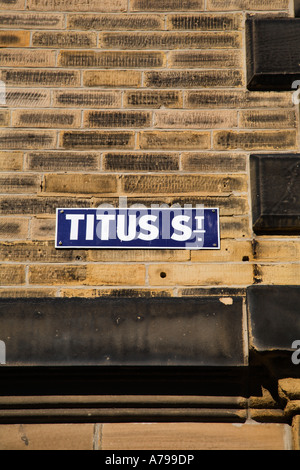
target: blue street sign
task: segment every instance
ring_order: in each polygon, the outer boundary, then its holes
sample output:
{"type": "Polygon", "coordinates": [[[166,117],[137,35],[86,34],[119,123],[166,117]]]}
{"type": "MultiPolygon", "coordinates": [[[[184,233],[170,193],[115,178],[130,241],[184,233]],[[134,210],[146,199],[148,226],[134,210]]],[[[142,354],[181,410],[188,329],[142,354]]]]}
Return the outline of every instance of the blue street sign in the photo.
{"type": "Polygon", "coordinates": [[[100,208],[96,209],[57,209],[56,226],[56,248],[87,249],[187,249],[220,249],[219,216],[219,210],[214,208],[198,208],[194,209],[190,208],[130,208],[126,209],[120,208],[100,208]]]}

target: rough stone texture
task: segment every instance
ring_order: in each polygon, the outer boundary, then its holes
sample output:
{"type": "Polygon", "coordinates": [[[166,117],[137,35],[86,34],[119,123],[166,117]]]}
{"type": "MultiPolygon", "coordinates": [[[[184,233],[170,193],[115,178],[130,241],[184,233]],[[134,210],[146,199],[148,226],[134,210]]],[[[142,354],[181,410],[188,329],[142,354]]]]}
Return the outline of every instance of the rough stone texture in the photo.
{"type": "Polygon", "coordinates": [[[0,49],[0,58],[1,66],[10,67],[51,67],[55,66],[55,52],[46,50],[45,51],[41,50],[17,49],[0,49]]]}
{"type": "Polygon", "coordinates": [[[183,49],[206,48],[210,49],[239,48],[241,45],[241,37],[240,33],[231,32],[229,33],[212,33],[208,32],[202,33],[173,33],[175,32],[162,33],[158,32],[154,33],[127,33],[104,33],[100,35],[100,43],[104,48],[113,49],[168,49],[183,49]]]}
{"type": "Polygon", "coordinates": [[[30,42],[30,33],[26,31],[1,31],[0,34],[0,47],[24,47],[29,46],[30,42]]]}
{"type": "Polygon", "coordinates": [[[204,0],[165,0],[161,1],[157,0],[132,0],[131,7],[133,11],[179,11],[194,10],[198,11],[204,10],[204,0]]]}
{"type": "Polygon", "coordinates": [[[91,91],[90,90],[86,91],[71,90],[69,91],[55,91],[53,94],[54,107],[71,108],[76,107],[80,108],[84,107],[89,108],[117,108],[121,107],[121,102],[122,96],[120,92],[116,91],[99,91],[95,90],[91,91]]]}
{"type": "Polygon", "coordinates": [[[297,54],[293,45],[299,43],[300,33],[300,19],[283,18],[279,19],[249,18],[246,22],[247,64],[247,86],[249,90],[284,90],[288,91],[294,89],[293,83],[300,79],[300,67],[297,54]]]}
{"type": "Polygon", "coordinates": [[[226,5],[222,0],[208,0],[208,9],[213,11],[216,10],[245,10],[264,11],[281,10],[288,9],[289,5],[289,0],[232,0],[226,1],[226,5]]]}
{"type": "Polygon", "coordinates": [[[101,0],[101,2],[94,0],[85,0],[81,1],[75,0],[29,0],[27,7],[29,10],[46,11],[79,11],[86,12],[90,11],[109,12],[121,12],[127,10],[127,0],[101,0]]]}
{"type": "MultiPolygon", "coordinates": [[[[87,68],[91,67],[96,68],[135,68],[139,69],[148,68],[157,68],[165,66],[166,59],[165,54],[161,52],[131,51],[127,52],[121,51],[106,51],[102,52],[86,51],[83,52],[79,51],[62,51],[59,55],[59,65],[63,67],[87,68]]],[[[1,57],[1,50],[0,52],[0,59],[1,57]]]]}
{"type": "MultiPolygon", "coordinates": [[[[248,290],[248,310],[251,329],[251,336],[250,345],[258,351],[274,351],[278,350],[287,351],[293,351],[292,343],[297,340],[300,334],[300,323],[298,313],[298,309],[300,294],[300,290],[299,286],[283,286],[277,285],[275,286],[251,286],[248,290]]],[[[289,360],[292,361],[290,356],[289,360]]]]}
{"type": "MultiPolygon", "coordinates": [[[[27,13],[21,12],[10,13],[6,13],[3,10],[0,14],[0,23],[1,27],[6,28],[6,27],[19,29],[17,28],[47,29],[54,30],[58,29],[62,29],[64,24],[64,18],[62,14],[27,13]]],[[[3,2],[0,3],[3,4],[3,2]]]]}
{"type": "Polygon", "coordinates": [[[163,15],[158,15],[128,14],[124,15],[82,14],[68,14],[68,28],[70,29],[89,30],[94,29],[99,31],[104,30],[115,30],[119,31],[122,30],[126,31],[131,30],[160,30],[164,29],[164,19],[163,15]]]}
{"type": "MultiPolygon", "coordinates": [[[[170,423],[144,424],[140,423],[134,424],[101,424],[94,425],[90,424],[48,424],[0,425],[1,450],[92,450],[97,449],[107,451],[159,450],[163,451],[168,449],[176,451],[211,450],[286,450],[285,437],[286,426],[273,424],[246,424],[237,426],[232,424],[221,423],[170,423]]],[[[294,425],[295,433],[299,427],[299,419],[294,425]]],[[[295,450],[300,450],[298,444],[295,450]]]]}
{"type": "Polygon", "coordinates": [[[165,424],[130,424],[121,425],[111,424],[104,425],[103,434],[103,450],[131,450],[135,449],[154,450],[175,449],[188,450],[260,450],[264,449],[275,450],[285,450],[284,438],[285,432],[284,425],[257,425],[246,424],[239,426],[234,426],[233,424],[191,423],[187,424],[183,423],[165,424]]]}
{"type": "Polygon", "coordinates": [[[26,157],[26,169],[34,171],[72,171],[77,171],[81,170],[86,171],[99,170],[100,160],[99,154],[95,152],[49,152],[46,151],[42,152],[29,152],[26,157]]]}
{"type": "Polygon", "coordinates": [[[88,87],[140,87],[142,80],[142,73],[135,71],[118,71],[118,73],[107,70],[96,71],[83,71],[83,77],[84,85],[88,87]]]}
{"type": "MultiPolygon", "coordinates": [[[[246,364],[243,334],[243,299],[238,297],[228,304],[216,298],[182,299],[163,298],[155,299],[84,299],[4,300],[0,301],[1,327],[1,337],[8,343],[7,354],[7,365],[13,367],[20,365],[27,366],[107,366],[168,366],[242,366],[246,364]],[[36,329],[32,331],[32,322],[36,322],[36,329]],[[212,339],[208,344],[207,338],[212,339]],[[64,315],[60,315],[63,308],[64,315]]],[[[93,267],[93,272],[86,266],[74,267],[68,266],[69,284],[84,284],[96,278],[99,285],[104,272],[99,266],[93,267]]],[[[121,266],[115,265],[111,276],[118,280],[129,278],[131,285],[142,285],[143,266],[129,266],[125,269],[121,266]]],[[[47,276],[49,282],[54,285],[62,279],[65,269],[50,265],[47,276]]],[[[43,277],[42,269],[32,266],[29,276],[31,284],[37,284],[37,277],[43,277]]]]}
{"type": "Polygon", "coordinates": [[[61,87],[80,86],[80,71],[72,70],[73,71],[57,69],[17,69],[13,68],[11,69],[1,69],[1,80],[5,82],[6,85],[16,86],[61,87]]]}
{"type": "Polygon", "coordinates": [[[0,152],[0,167],[1,171],[13,171],[22,170],[23,164],[23,156],[22,152],[0,152]]]}
{"type": "Polygon", "coordinates": [[[300,155],[294,154],[287,154],[279,155],[273,154],[271,155],[252,155],[250,160],[251,170],[251,191],[253,211],[252,219],[254,231],[259,234],[299,234],[300,228],[300,210],[299,187],[300,155]],[[274,193],[275,186],[277,191],[274,193]]]}
{"type": "Polygon", "coordinates": [[[167,30],[191,30],[195,31],[199,30],[206,31],[223,31],[240,30],[242,27],[242,15],[236,14],[211,14],[203,13],[201,14],[197,13],[191,14],[178,13],[176,14],[171,14],[167,16],[167,30]]]}
{"type": "Polygon", "coordinates": [[[12,111],[12,125],[17,128],[76,128],[80,127],[81,115],[80,111],[74,111],[36,110],[29,111],[27,110],[12,111]]]}
{"type": "Polygon", "coordinates": [[[45,107],[50,107],[51,100],[50,97],[50,91],[43,89],[29,89],[15,88],[7,87],[6,92],[6,105],[12,108],[28,108],[45,107]]]}
{"type": "Polygon", "coordinates": [[[47,425],[39,424],[31,424],[21,425],[4,425],[0,427],[0,450],[18,450],[22,451],[27,450],[41,450],[45,451],[50,450],[81,450],[88,451],[93,450],[94,428],[93,424],[81,424],[77,425],[67,424],[53,424],[47,425]]]}
{"type": "Polygon", "coordinates": [[[97,38],[95,33],[74,33],[56,32],[52,33],[46,32],[40,33],[34,33],[32,38],[32,42],[33,46],[41,47],[62,48],[83,48],[96,47],[97,43],[97,38]]]}

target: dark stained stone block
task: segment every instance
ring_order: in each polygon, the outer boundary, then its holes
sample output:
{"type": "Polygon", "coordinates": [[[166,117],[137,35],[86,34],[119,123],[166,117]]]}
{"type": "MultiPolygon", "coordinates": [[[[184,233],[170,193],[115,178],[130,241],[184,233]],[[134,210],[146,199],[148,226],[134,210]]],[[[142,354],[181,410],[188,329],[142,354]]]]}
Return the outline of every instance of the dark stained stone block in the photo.
{"type": "Polygon", "coordinates": [[[247,301],[250,326],[250,348],[254,348],[259,353],[267,351],[293,351],[292,343],[296,340],[300,340],[300,318],[299,314],[300,294],[300,286],[250,286],[247,291],[247,301]]]}
{"type": "Polygon", "coordinates": [[[22,366],[177,366],[215,366],[226,367],[245,366],[243,324],[243,301],[241,297],[236,297],[228,304],[215,297],[195,298],[149,298],[53,299],[0,299],[0,339],[6,343],[6,363],[7,367],[22,366]]]}
{"type": "Polygon", "coordinates": [[[300,79],[299,43],[300,41],[300,19],[290,18],[260,19],[246,19],[246,26],[247,54],[247,86],[249,90],[259,90],[263,91],[280,90],[292,90],[292,86],[293,82],[300,79]]]}
{"type": "Polygon", "coordinates": [[[253,217],[253,230],[258,234],[300,234],[300,154],[278,154],[268,155],[264,155],[252,155],[250,158],[251,182],[252,203],[253,217]]]}
{"type": "Polygon", "coordinates": [[[296,17],[300,17],[300,0],[294,0],[295,18],[296,17]]]}

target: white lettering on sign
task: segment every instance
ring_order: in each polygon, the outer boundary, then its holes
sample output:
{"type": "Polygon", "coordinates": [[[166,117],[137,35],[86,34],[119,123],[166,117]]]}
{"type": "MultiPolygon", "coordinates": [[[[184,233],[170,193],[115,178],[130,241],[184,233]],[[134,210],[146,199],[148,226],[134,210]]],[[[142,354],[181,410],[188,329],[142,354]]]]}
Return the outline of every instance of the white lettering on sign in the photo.
{"type": "MultiPolygon", "coordinates": [[[[149,223],[157,221],[157,216],[151,215],[142,215],[137,224],[137,215],[129,215],[129,221],[127,225],[127,216],[123,214],[116,215],[112,214],[99,214],[95,215],[91,214],[86,215],[82,214],[68,214],[64,217],[71,222],[70,227],[70,240],[78,240],[79,236],[79,227],[80,221],[84,221],[86,229],[86,240],[93,240],[94,236],[95,219],[101,223],[97,228],[97,235],[101,240],[106,241],[110,239],[111,231],[111,222],[115,222],[117,229],[117,237],[122,241],[131,241],[137,238],[147,241],[155,240],[159,235],[159,228],[149,223]],[[141,231],[137,236],[137,229],[141,229],[147,232],[147,234],[141,231]],[[99,233],[99,227],[100,225],[100,236],[99,233]]],[[[191,217],[185,216],[178,216],[173,219],[172,224],[173,228],[181,232],[183,235],[173,235],[173,239],[187,241],[191,238],[192,230],[188,227],[181,224],[181,221],[189,222],[191,217]]]]}
{"type": "Polygon", "coordinates": [[[219,218],[218,209],[181,209],[177,208],[171,209],[164,208],[144,209],[57,209],[56,248],[132,248],[185,249],[220,249],[219,218]]]}
{"type": "Polygon", "coordinates": [[[70,240],[78,240],[79,228],[79,221],[81,220],[85,220],[85,216],[82,214],[70,214],[66,215],[66,220],[70,220],[71,221],[70,230],[70,240]]]}

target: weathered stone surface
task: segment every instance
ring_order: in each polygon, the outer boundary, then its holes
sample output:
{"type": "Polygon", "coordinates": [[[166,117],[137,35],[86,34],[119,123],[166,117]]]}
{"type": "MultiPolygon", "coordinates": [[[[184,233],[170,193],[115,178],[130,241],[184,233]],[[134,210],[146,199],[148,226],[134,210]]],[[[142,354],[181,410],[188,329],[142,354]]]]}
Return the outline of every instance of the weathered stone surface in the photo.
{"type": "Polygon", "coordinates": [[[164,19],[162,15],[145,15],[137,14],[133,15],[131,14],[121,15],[113,14],[115,15],[87,14],[68,14],[68,29],[92,30],[94,29],[98,31],[105,30],[115,30],[119,31],[126,30],[124,31],[133,30],[164,30],[164,19]]]}
{"type": "Polygon", "coordinates": [[[23,451],[28,450],[46,451],[53,450],[76,450],[89,451],[93,450],[94,428],[93,424],[80,423],[75,425],[69,424],[31,424],[21,425],[17,424],[0,426],[0,437],[1,441],[0,448],[2,450],[10,449],[23,451]]]}
{"type": "Polygon", "coordinates": [[[296,116],[294,110],[280,110],[246,110],[240,112],[240,127],[244,128],[263,129],[272,129],[276,128],[281,129],[295,128],[297,124],[296,116]]]}
{"type": "Polygon", "coordinates": [[[299,286],[285,286],[276,285],[272,286],[252,286],[248,288],[247,295],[248,312],[251,330],[250,343],[251,347],[260,352],[273,350],[292,351],[292,343],[300,338],[299,302],[300,296],[300,290],[299,286]]]}
{"type": "MultiPolygon", "coordinates": [[[[154,194],[150,197],[149,195],[138,195],[132,194],[126,195],[129,208],[133,205],[143,205],[143,207],[183,207],[186,203],[193,207],[199,205],[207,207],[219,207],[221,216],[229,216],[232,226],[233,220],[231,216],[240,216],[249,212],[248,202],[248,198],[247,194],[243,195],[235,195],[228,193],[219,193],[214,195],[200,194],[186,194],[160,195],[154,194]]],[[[114,207],[119,207],[119,199],[116,197],[106,197],[104,198],[96,198],[95,203],[95,207],[97,207],[101,204],[110,204],[114,207]]],[[[0,197],[0,214],[3,207],[10,207],[14,203],[7,199],[2,201],[0,197]]],[[[12,209],[12,214],[21,209],[17,203],[16,207],[12,209]]],[[[30,209],[26,200],[26,211],[30,211],[30,209]]],[[[36,205],[35,200],[31,203],[36,205]]],[[[249,220],[248,222],[248,233],[249,231],[249,220]]],[[[65,207],[73,207],[69,205],[65,207]]]]}
{"type": "Polygon", "coordinates": [[[45,192],[62,193],[80,193],[85,194],[100,193],[115,193],[117,188],[117,181],[115,176],[109,175],[92,175],[78,174],[57,175],[45,175],[44,190],[45,192]]]}
{"type": "Polygon", "coordinates": [[[95,262],[117,262],[121,263],[128,262],[155,262],[167,261],[165,262],[174,261],[190,261],[190,254],[189,250],[160,250],[151,249],[147,250],[91,250],[88,255],[88,260],[95,262]]]}
{"type": "Polygon", "coordinates": [[[61,146],[67,149],[103,149],[107,148],[124,149],[134,149],[134,132],[97,131],[93,131],[79,132],[73,131],[75,132],[63,132],[61,135],[61,146]]]}
{"type": "Polygon", "coordinates": [[[226,68],[224,69],[233,68],[240,68],[242,64],[242,57],[240,51],[222,50],[224,51],[188,51],[172,52],[170,55],[170,59],[169,61],[170,67],[177,68],[226,68]]]}
{"type": "Polygon", "coordinates": [[[237,111],[206,110],[196,111],[176,110],[168,111],[162,110],[156,112],[154,120],[155,122],[155,127],[166,129],[179,128],[177,129],[195,128],[193,129],[230,128],[237,127],[238,123],[237,115],[237,111]]]}
{"type": "Polygon", "coordinates": [[[84,113],[84,127],[91,128],[139,128],[150,127],[152,123],[152,113],[143,111],[88,111],[84,113]]]}
{"type": "Polygon", "coordinates": [[[267,285],[271,285],[294,286],[299,286],[300,264],[295,262],[295,264],[284,261],[279,264],[259,264],[255,265],[256,267],[257,275],[256,284],[263,283],[267,285]]]}
{"type": "Polygon", "coordinates": [[[218,150],[236,150],[240,149],[245,150],[282,150],[295,149],[297,145],[297,135],[295,131],[253,131],[255,132],[247,131],[236,132],[234,131],[222,131],[214,133],[214,148],[218,150]]]}
{"type": "Polygon", "coordinates": [[[112,33],[102,33],[100,36],[100,43],[105,48],[130,49],[176,49],[211,48],[215,49],[234,48],[239,48],[241,45],[241,37],[240,33],[233,32],[217,33],[212,33],[208,32],[202,33],[197,32],[189,33],[165,32],[161,32],[141,33],[137,32],[131,33],[112,33]]]}
{"type": "Polygon", "coordinates": [[[198,13],[190,14],[185,14],[180,14],[167,15],[167,29],[172,30],[191,30],[214,31],[223,31],[240,30],[242,27],[242,14],[214,14],[208,13],[196,14],[198,13]]]}
{"type": "Polygon", "coordinates": [[[163,107],[170,108],[181,108],[183,104],[183,99],[181,91],[166,90],[167,91],[145,90],[132,91],[126,91],[124,95],[124,106],[129,108],[133,107],[142,108],[159,108],[163,107]]]}
{"type": "Polygon", "coordinates": [[[226,238],[230,239],[250,238],[251,236],[250,223],[248,215],[244,217],[220,217],[220,228],[221,236],[224,240],[226,238]]]}
{"type": "MultiPolygon", "coordinates": [[[[171,289],[128,289],[124,288],[116,289],[100,289],[78,288],[74,289],[70,288],[64,288],[60,290],[61,296],[62,297],[72,298],[77,297],[86,298],[111,297],[140,298],[165,297],[172,297],[173,293],[171,289]]],[[[0,297],[1,295],[1,289],[0,291],[0,297]]]]}
{"type": "MultiPolygon", "coordinates": [[[[95,365],[169,365],[243,366],[245,362],[243,347],[243,321],[242,298],[234,298],[232,305],[225,305],[217,299],[208,298],[194,299],[111,299],[103,298],[93,300],[73,299],[31,300],[27,299],[3,300],[0,305],[2,323],[1,334],[3,340],[10,344],[7,350],[7,365],[11,366],[74,365],[88,366],[95,365]],[[22,354],[20,354],[20,341],[22,345],[22,354]],[[137,343],[136,334],[140,339],[137,343]]],[[[74,267],[72,271],[81,269],[80,278],[84,279],[86,275],[85,268],[74,267]]],[[[38,275],[42,272],[33,266],[30,275],[32,281],[34,273],[38,275]]]]}
{"type": "Polygon", "coordinates": [[[34,171],[68,171],[91,170],[99,170],[100,157],[98,153],[92,152],[85,153],[79,152],[31,152],[26,155],[26,169],[34,171]]]}
{"type": "Polygon", "coordinates": [[[0,110],[0,127],[8,127],[10,119],[10,115],[8,111],[6,110],[0,110]]]}
{"type": "Polygon", "coordinates": [[[69,250],[65,251],[55,249],[53,243],[43,241],[35,242],[29,241],[31,242],[5,242],[0,245],[0,262],[18,262],[41,263],[51,263],[72,262],[73,260],[80,261],[85,261],[87,257],[86,252],[69,250]]]}
{"type": "Polygon", "coordinates": [[[30,32],[24,31],[1,31],[0,34],[0,47],[24,47],[29,46],[30,42],[30,32]]]}
{"type": "Polygon", "coordinates": [[[48,297],[52,298],[56,296],[57,290],[57,289],[46,288],[36,289],[18,287],[14,288],[8,288],[1,288],[0,291],[0,297],[3,298],[43,298],[48,297]]]}
{"type": "Polygon", "coordinates": [[[32,41],[33,46],[43,47],[60,48],[81,48],[96,47],[97,43],[97,38],[96,33],[87,33],[77,32],[73,33],[69,32],[37,32],[33,34],[32,41]]]}
{"type": "Polygon", "coordinates": [[[188,150],[209,149],[211,144],[210,141],[210,132],[184,131],[175,132],[169,131],[143,131],[139,133],[139,148],[146,150],[150,149],[157,150],[180,150],[184,148],[188,150]]]}
{"type": "Polygon", "coordinates": [[[278,108],[283,107],[289,108],[292,104],[291,99],[291,94],[286,92],[279,93],[273,92],[253,92],[234,90],[210,90],[206,91],[198,90],[196,91],[187,91],[185,94],[185,103],[188,108],[220,108],[267,108],[274,107],[278,108]]]}
{"type": "MultiPolygon", "coordinates": [[[[231,423],[214,423],[210,422],[190,423],[151,423],[147,424],[135,423],[117,423],[104,424],[102,439],[103,450],[112,452],[119,449],[127,452],[135,450],[150,451],[154,448],[161,452],[167,448],[176,451],[180,448],[186,451],[206,451],[251,450],[286,450],[286,428],[284,424],[248,423],[235,425],[231,424],[238,419],[242,420],[243,412],[239,410],[225,410],[228,417],[231,413],[231,423]]],[[[205,420],[212,421],[213,417],[208,413],[205,420]]]]}
{"type": "Polygon", "coordinates": [[[36,193],[40,191],[41,179],[39,175],[22,175],[22,176],[15,174],[11,175],[7,174],[0,177],[0,193],[20,193],[18,194],[26,193],[36,193]]]}
{"type": "Polygon", "coordinates": [[[1,286],[22,285],[26,284],[25,283],[25,266],[21,265],[8,265],[3,264],[1,265],[0,266],[0,280],[1,286]]]}
{"type": "Polygon", "coordinates": [[[161,193],[165,194],[194,193],[213,193],[237,191],[243,191],[246,187],[246,178],[242,176],[232,176],[228,177],[205,175],[183,175],[147,176],[141,175],[137,176],[127,175],[121,177],[122,186],[125,193],[147,194],[151,192],[159,194],[161,193]]]}
{"type": "Polygon", "coordinates": [[[225,3],[221,0],[208,0],[207,8],[210,10],[222,11],[223,10],[244,10],[263,11],[267,11],[288,9],[289,5],[288,0],[230,0],[225,3]]]}
{"type": "Polygon", "coordinates": [[[299,234],[300,230],[300,187],[299,183],[300,161],[300,156],[296,154],[290,154],[278,155],[275,154],[271,155],[252,155],[250,160],[251,172],[251,188],[253,212],[253,228],[256,233],[283,234],[299,234]]]}
{"type": "Polygon", "coordinates": [[[52,109],[48,110],[31,110],[33,111],[24,110],[12,111],[12,126],[16,127],[43,128],[75,128],[80,127],[81,119],[81,112],[79,111],[55,110],[52,109]]]}
{"type": "Polygon", "coordinates": [[[115,71],[105,70],[98,71],[92,70],[94,71],[83,71],[83,81],[85,86],[92,87],[97,87],[95,86],[104,87],[140,87],[142,83],[142,73],[139,71],[131,71],[133,70],[125,71],[119,71],[116,74],[115,71]]]}
{"type": "Polygon", "coordinates": [[[121,107],[121,93],[116,91],[85,91],[73,90],[67,91],[54,91],[53,96],[54,106],[59,107],[69,107],[92,108],[116,108],[121,107]]]}
{"type": "Polygon", "coordinates": [[[160,52],[131,51],[127,52],[121,51],[105,51],[101,52],[89,51],[62,51],[59,55],[59,65],[63,67],[92,67],[131,68],[149,68],[164,67],[166,59],[164,53],[160,52]]]}
{"type": "Polygon", "coordinates": [[[181,163],[182,161],[182,169],[186,171],[194,171],[212,173],[218,173],[222,172],[227,173],[237,173],[246,171],[246,156],[242,154],[238,154],[232,153],[229,154],[225,153],[186,153],[188,152],[182,154],[181,163]]]}
{"type": "Polygon", "coordinates": [[[56,133],[53,131],[37,131],[9,130],[5,131],[0,131],[0,149],[41,149],[47,149],[51,148],[55,145],[56,137],[56,133]]]}
{"type": "Polygon", "coordinates": [[[29,28],[36,29],[34,28],[44,29],[62,29],[64,24],[64,17],[62,14],[26,13],[28,12],[17,13],[19,12],[11,13],[5,13],[3,10],[0,14],[0,27],[21,28],[29,28]]]}
{"type": "Polygon", "coordinates": [[[38,70],[22,69],[18,70],[14,69],[4,69],[0,71],[1,80],[3,81],[8,85],[24,86],[53,87],[57,87],[80,86],[80,71],[69,71],[54,69],[51,70],[47,69],[43,70],[39,69],[38,70]]]}
{"type": "Polygon", "coordinates": [[[194,263],[190,265],[184,264],[168,263],[170,264],[152,265],[149,266],[149,281],[151,286],[211,286],[242,286],[246,287],[252,284],[253,280],[253,267],[248,263],[234,264],[200,263],[198,264],[194,263]]]}
{"type": "Polygon", "coordinates": [[[265,239],[265,237],[262,238],[256,237],[252,244],[253,259],[257,260],[260,262],[292,262],[296,260],[300,259],[300,242],[298,238],[292,240],[283,238],[281,240],[277,238],[273,240],[269,238],[265,239]]]}
{"type": "Polygon", "coordinates": [[[158,153],[112,153],[107,153],[103,155],[103,160],[102,162],[104,170],[113,171],[166,171],[179,170],[179,158],[177,155],[158,153]]]}
{"type": "Polygon", "coordinates": [[[298,59],[296,43],[298,45],[300,38],[300,19],[288,18],[262,19],[252,18],[246,21],[247,55],[247,85],[249,90],[291,90],[293,82],[300,79],[300,64],[298,59]]]}
{"type": "Polygon", "coordinates": [[[0,6],[1,10],[7,10],[5,9],[14,10],[23,10],[25,6],[25,0],[1,0],[0,2],[0,6]]]}
{"type": "Polygon", "coordinates": [[[44,240],[50,241],[54,244],[55,237],[56,223],[55,219],[51,218],[39,217],[41,218],[34,218],[31,223],[31,228],[30,239],[34,241],[46,241],[44,240]]]}
{"type": "Polygon", "coordinates": [[[6,105],[12,108],[19,107],[27,108],[46,107],[50,107],[50,90],[37,89],[11,88],[7,87],[6,92],[6,105]]]}
{"type": "Polygon", "coordinates": [[[114,286],[122,285],[125,286],[145,286],[145,266],[137,264],[133,265],[116,264],[110,265],[107,264],[99,265],[88,264],[90,265],[31,265],[29,272],[29,283],[36,285],[51,285],[96,286],[107,285],[114,286]]]}
{"type": "Polygon", "coordinates": [[[45,214],[54,215],[57,207],[73,208],[76,202],[76,207],[88,208],[91,207],[91,200],[88,198],[84,198],[76,197],[76,201],[73,197],[31,197],[25,196],[21,198],[10,196],[2,196],[0,199],[0,214],[3,215],[11,214],[24,215],[32,215],[45,214]]]}
{"type": "Polygon", "coordinates": [[[230,239],[225,239],[221,241],[221,250],[208,251],[204,250],[195,250],[191,251],[191,262],[222,262],[226,263],[235,262],[239,262],[244,261],[247,257],[249,261],[252,255],[251,242],[249,241],[239,241],[230,239]]]}
{"type": "Polygon", "coordinates": [[[55,52],[47,50],[44,51],[40,50],[18,49],[0,49],[0,60],[1,66],[10,67],[51,67],[55,66],[55,52]]]}
{"type": "Polygon", "coordinates": [[[1,217],[0,220],[0,240],[6,240],[26,239],[28,235],[28,230],[29,220],[24,218],[1,217]]]}
{"type": "Polygon", "coordinates": [[[134,11],[185,11],[192,10],[199,11],[204,10],[205,4],[204,0],[133,0],[131,3],[131,10],[134,11]]]}
{"type": "Polygon", "coordinates": [[[29,0],[27,7],[29,10],[48,11],[78,11],[87,12],[91,11],[108,12],[122,12],[127,10],[127,0],[101,0],[101,3],[97,0],[29,0]]]}
{"type": "Polygon", "coordinates": [[[145,75],[146,86],[157,88],[188,88],[211,87],[221,87],[219,86],[237,87],[242,86],[243,82],[242,72],[235,70],[209,70],[207,71],[174,71],[146,72],[145,75]]]}
{"type": "Polygon", "coordinates": [[[22,170],[23,166],[23,153],[21,152],[4,152],[0,151],[0,170],[3,171],[13,171],[22,170]]]}

